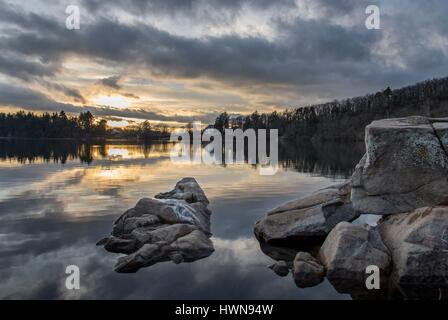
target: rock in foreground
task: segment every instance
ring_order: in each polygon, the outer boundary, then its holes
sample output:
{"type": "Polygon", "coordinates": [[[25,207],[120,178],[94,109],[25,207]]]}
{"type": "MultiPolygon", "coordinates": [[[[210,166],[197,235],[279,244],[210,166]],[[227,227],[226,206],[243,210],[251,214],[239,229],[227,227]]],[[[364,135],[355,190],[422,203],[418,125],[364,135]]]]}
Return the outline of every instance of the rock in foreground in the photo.
{"type": "Polygon", "coordinates": [[[379,231],[385,244],[391,253],[393,259],[394,265],[392,276],[393,281],[405,295],[412,299],[416,292],[426,290],[431,291],[448,290],[448,207],[439,207],[431,208],[427,207],[418,209],[412,212],[389,216],[383,219],[379,226],[379,231]]]}
{"type": "Polygon", "coordinates": [[[442,119],[437,119],[422,117],[408,117],[410,118],[390,119],[375,121],[366,127],[366,154],[358,165],[352,178],[352,194],[351,198],[354,209],[364,214],[393,214],[413,211],[414,209],[427,206],[448,205],[448,118],[442,119]]]}
{"type": "Polygon", "coordinates": [[[382,241],[378,231],[374,228],[359,226],[344,222],[342,222],[335,227],[328,236],[321,248],[319,254],[320,261],[325,265],[327,273],[327,278],[337,291],[343,293],[351,293],[365,290],[366,268],[371,265],[377,266],[383,276],[382,280],[387,279],[384,276],[388,274],[391,260],[388,250],[382,241]]]}
{"type": "Polygon", "coordinates": [[[209,202],[204,193],[194,178],[184,178],[176,184],[175,189],[169,192],[156,195],[158,199],[148,198],[141,199],[134,208],[128,210],[116,220],[111,236],[101,240],[97,245],[103,245],[106,250],[111,252],[129,254],[119,259],[115,267],[116,272],[135,272],[139,269],[160,262],[171,260],[175,263],[190,262],[209,256],[214,250],[210,237],[210,217],[211,213],[207,208],[209,202]]]}
{"type": "Polygon", "coordinates": [[[346,183],[321,190],[307,197],[292,201],[285,204],[270,211],[263,219],[256,223],[255,228],[255,233],[258,239],[267,243],[292,242],[303,242],[323,241],[327,235],[338,222],[345,221],[352,221],[359,216],[351,207],[350,198],[350,185],[346,183]]]}

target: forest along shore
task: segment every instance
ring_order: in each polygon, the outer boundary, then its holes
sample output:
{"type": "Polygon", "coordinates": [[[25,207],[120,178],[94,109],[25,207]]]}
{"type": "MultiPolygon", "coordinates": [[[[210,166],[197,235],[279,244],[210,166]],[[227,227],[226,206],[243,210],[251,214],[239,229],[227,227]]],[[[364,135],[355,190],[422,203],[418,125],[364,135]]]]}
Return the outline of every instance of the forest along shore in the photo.
{"type": "Polygon", "coordinates": [[[448,77],[430,80],[394,90],[387,88],[372,94],[348,99],[303,107],[287,109],[281,112],[261,113],[255,112],[246,116],[230,115],[225,112],[217,117],[213,126],[220,130],[230,127],[246,129],[250,128],[259,129],[278,129],[280,138],[294,141],[301,140],[317,142],[328,141],[364,141],[364,128],[374,120],[411,116],[446,117],[448,105],[448,77]]]}

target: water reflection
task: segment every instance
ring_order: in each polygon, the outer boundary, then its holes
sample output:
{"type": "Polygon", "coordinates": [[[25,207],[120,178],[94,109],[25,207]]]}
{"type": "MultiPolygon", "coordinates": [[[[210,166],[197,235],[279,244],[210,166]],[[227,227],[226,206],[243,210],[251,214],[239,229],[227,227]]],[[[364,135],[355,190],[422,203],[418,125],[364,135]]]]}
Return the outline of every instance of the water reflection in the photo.
{"type": "Polygon", "coordinates": [[[8,161],[17,162],[22,164],[29,163],[47,163],[51,162],[64,164],[68,161],[73,160],[78,160],[82,163],[89,164],[96,160],[146,159],[150,157],[156,157],[162,154],[168,154],[169,148],[172,145],[168,143],[138,144],[129,144],[129,142],[122,142],[116,141],[111,144],[101,143],[103,144],[81,144],[68,140],[36,140],[32,141],[28,140],[0,140],[0,161],[8,161]]]}
{"type": "Polygon", "coordinates": [[[279,155],[284,166],[275,176],[261,176],[250,165],[220,166],[207,166],[191,164],[173,165],[169,158],[169,144],[135,145],[124,143],[98,145],[74,145],[68,142],[30,143],[15,141],[0,141],[0,279],[0,298],[27,298],[50,299],[72,298],[103,299],[133,298],[154,299],[186,298],[191,299],[240,299],[348,299],[348,295],[340,295],[327,281],[312,289],[298,289],[291,280],[277,277],[268,267],[273,260],[263,253],[253,235],[253,224],[268,210],[282,203],[308,194],[318,189],[340,182],[339,176],[347,176],[350,172],[342,172],[344,163],[332,162],[334,157],[329,155],[324,165],[317,157],[303,155],[308,152],[291,145],[291,150],[297,150],[296,158],[291,158],[283,150],[279,155]],[[116,256],[94,246],[99,237],[109,233],[114,220],[127,209],[134,206],[137,200],[169,189],[184,176],[193,176],[203,188],[210,202],[212,230],[215,253],[206,259],[180,265],[162,263],[132,275],[115,274],[112,269],[116,256]],[[76,264],[81,268],[81,291],[67,291],[65,287],[65,265],[76,264]],[[316,173],[322,169],[328,173],[323,176],[316,173]]]}
{"type": "MultiPolygon", "coordinates": [[[[129,144],[129,142],[116,142],[97,144],[79,144],[72,141],[46,141],[38,140],[34,141],[20,140],[0,140],[0,162],[16,162],[21,164],[32,163],[58,163],[65,164],[69,161],[79,160],[81,164],[90,164],[94,161],[117,161],[169,157],[174,144],[167,142],[158,142],[143,144],[129,144]]],[[[283,142],[279,144],[279,161],[282,168],[315,175],[331,177],[347,177],[351,175],[357,163],[361,158],[364,152],[364,145],[359,143],[342,143],[294,144],[283,142]]]]}
{"type": "Polygon", "coordinates": [[[355,167],[365,152],[365,147],[363,143],[333,143],[329,142],[313,143],[303,143],[291,144],[286,143],[280,144],[280,159],[283,167],[301,172],[330,177],[349,177],[353,172],[355,167]]]}

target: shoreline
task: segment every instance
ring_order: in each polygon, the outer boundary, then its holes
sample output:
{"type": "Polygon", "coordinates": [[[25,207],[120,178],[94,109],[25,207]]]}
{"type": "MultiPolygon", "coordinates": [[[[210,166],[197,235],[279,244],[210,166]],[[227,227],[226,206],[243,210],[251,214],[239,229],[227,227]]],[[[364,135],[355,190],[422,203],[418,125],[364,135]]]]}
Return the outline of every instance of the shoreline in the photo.
{"type": "Polygon", "coordinates": [[[102,142],[131,142],[141,144],[149,143],[170,142],[170,140],[168,139],[141,140],[134,139],[118,138],[103,138],[85,139],[63,138],[35,138],[13,137],[0,137],[0,141],[41,141],[45,142],[47,141],[58,142],[67,141],[79,143],[90,143],[95,142],[93,143],[102,142]]]}

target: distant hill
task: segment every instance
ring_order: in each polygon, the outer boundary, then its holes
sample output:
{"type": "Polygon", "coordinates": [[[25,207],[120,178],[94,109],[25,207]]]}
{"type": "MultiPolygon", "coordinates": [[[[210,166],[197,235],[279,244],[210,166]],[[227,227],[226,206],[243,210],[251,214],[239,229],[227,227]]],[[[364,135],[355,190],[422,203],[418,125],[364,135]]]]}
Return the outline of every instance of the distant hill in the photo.
{"type": "MultiPolygon", "coordinates": [[[[285,139],[321,141],[349,141],[364,140],[364,126],[377,119],[418,115],[437,117],[448,117],[448,77],[444,78],[429,80],[399,89],[393,90],[389,88],[377,93],[348,99],[340,101],[336,101],[277,112],[261,114],[257,112],[245,117],[241,117],[238,121],[227,121],[235,127],[250,128],[275,128],[279,129],[279,135],[285,139]]],[[[215,123],[215,127],[219,128],[226,123],[225,115],[221,114],[215,123]]]]}

